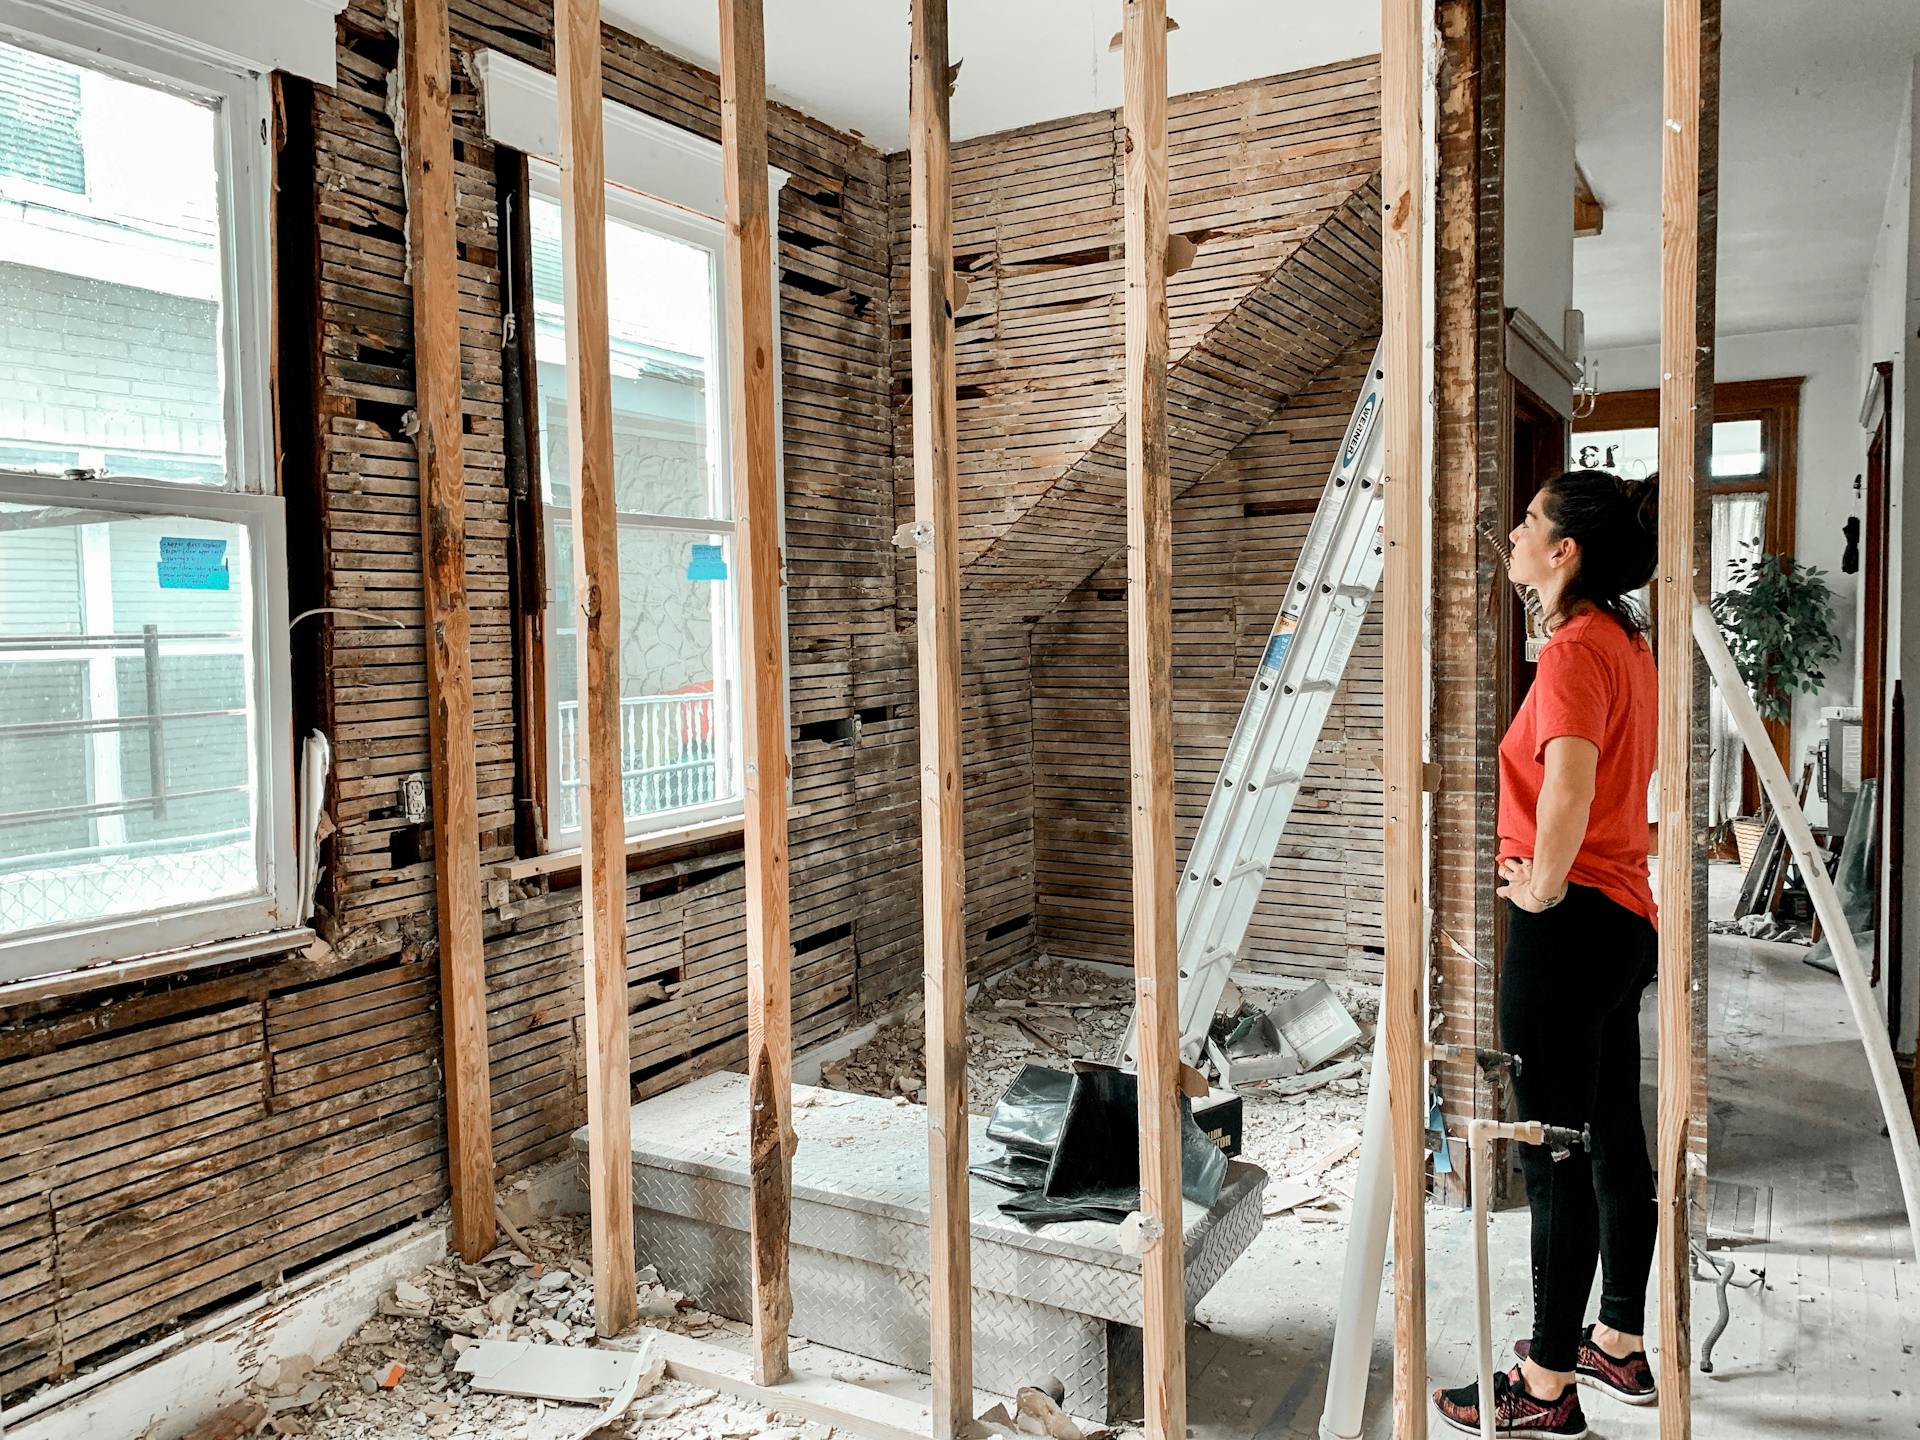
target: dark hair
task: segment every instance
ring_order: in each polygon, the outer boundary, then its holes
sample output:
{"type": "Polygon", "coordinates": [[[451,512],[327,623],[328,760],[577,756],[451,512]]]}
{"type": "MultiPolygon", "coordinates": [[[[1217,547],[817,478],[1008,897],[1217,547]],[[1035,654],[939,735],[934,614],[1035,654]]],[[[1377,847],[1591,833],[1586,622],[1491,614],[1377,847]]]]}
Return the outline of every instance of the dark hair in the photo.
{"type": "Polygon", "coordinates": [[[1565,472],[1542,485],[1542,508],[1552,528],[1552,539],[1569,538],[1579,545],[1579,562],[1560,599],[1560,619],[1582,600],[1612,617],[1633,636],[1644,632],[1645,621],[1626,596],[1649,583],[1657,567],[1658,475],[1635,481],[1602,470],[1578,469],[1565,472]]]}

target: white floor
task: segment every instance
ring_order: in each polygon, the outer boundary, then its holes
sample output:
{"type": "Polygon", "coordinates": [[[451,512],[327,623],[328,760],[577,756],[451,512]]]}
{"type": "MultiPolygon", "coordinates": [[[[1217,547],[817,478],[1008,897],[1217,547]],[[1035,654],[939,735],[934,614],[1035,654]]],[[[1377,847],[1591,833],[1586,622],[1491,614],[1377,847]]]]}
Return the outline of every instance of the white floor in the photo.
{"type": "MultiPolygon", "coordinates": [[[[1709,1437],[1912,1434],[1920,1424],[1920,1285],[1892,1160],[1860,1046],[1837,979],[1804,964],[1802,948],[1714,937],[1710,961],[1710,1179],[1771,1190],[1771,1230],[1765,1239],[1733,1247],[1715,1239],[1715,1251],[1765,1271],[1765,1287],[1730,1291],[1731,1323],[1716,1347],[1714,1374],[1694,1373],[1694,1434],[1709,1437]]],[[[1316,1435],[1344,1236],[1340,1228],[1270,1225],[1199,1310],[1205,1328],[1191,1332],[1189,1391],[1194,1434],[1207,1440],[1308,1440],[1316,1435]]],[[[1463,1212],[1433,1210],[1428,1227],[1429,1367],[1435,1384],[1457,1384],[1472,1375],[1471,1235],[1463,1212]]],[[[1496,1215],[1492,1229],[1497,1344],[1526,1332],[1528,1325],[1528,1221],[1523,1209],[1496,1215]]],[[[1587,1392],[1584,1401],[1593,1434],[1611,1440],[1657,1435],[1658,1416],[1587,1392]]],[[[1368,1434],[1388,1436],[1391,1314],[1387,1296],[1378,1320],[1368,1434]]],[[[1716,1314],[1712,1285],[1693,1286],[1695,1355],[1716,1314]]]]}

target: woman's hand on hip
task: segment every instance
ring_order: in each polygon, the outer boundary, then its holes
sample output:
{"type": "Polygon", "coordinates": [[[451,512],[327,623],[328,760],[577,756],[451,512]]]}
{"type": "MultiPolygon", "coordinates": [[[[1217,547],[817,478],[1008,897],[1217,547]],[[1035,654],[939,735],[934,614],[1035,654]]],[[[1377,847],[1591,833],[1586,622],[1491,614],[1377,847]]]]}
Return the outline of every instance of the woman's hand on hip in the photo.
{"type": "Polygon", "coordinates": [[[1519,908],[1534,913],[1540,913],[1559,903],[1564,894],[1558,897],[1542,898],[1535,891],[1532,884],[1532,862],[1524,859],[1508,859],[1501,862],[1499,867],[1504,883],[1497,887],[1497,895],[1509,900],[1519,908]]]}

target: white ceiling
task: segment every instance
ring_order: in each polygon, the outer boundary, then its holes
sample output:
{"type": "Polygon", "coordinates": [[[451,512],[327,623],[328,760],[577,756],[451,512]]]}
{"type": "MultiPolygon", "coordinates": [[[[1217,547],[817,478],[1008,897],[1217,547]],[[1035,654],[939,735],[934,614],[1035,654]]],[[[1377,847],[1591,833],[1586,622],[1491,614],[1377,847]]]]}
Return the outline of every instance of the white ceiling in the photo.
{"type": "MultiPolygon", "coordinates": [[[[1121,0],[956,0],[951,6],[949,54],[965,64],[950,106],[953,135],[962,139],[1118,106],[1122,100],[1121,56],[1107,47],[1121,25],[1121,0]]],[[[765,22],[769,95],[823,121],[859,133],[884,152],[906,148],[909,0],[768,0],[765,22]]],[[[1173,0],[1171,11],[1181,28],[1169,36],[1169,92],[1181,94],[1378,52],[1379,6],[1369,3],[1326,4],[1324,0],[1173,0]]],[[[712,0],[603,0],[606,21],[711,70],[718,67],[717,9],[712,0]]]]}
{"type": "MultiPolygon", "coordinates": [[[[1920,0],[1725,0],[1723,22],[1717,329],[1732,334],[1857,321],[1892,173],[1894,142],[1913,56],[1920,51],[1920,0]]],[[[1511,12],[1573,118],[1578,161],[1606,209],[1604,234],[1574,242],[1574,304],[1586,313],[1589,348],[1649,343],[1658,337],[1661,42],[1661,0],[1611,0],[1603,6],[1556,0],[1513,0],[1511,12]]]]}

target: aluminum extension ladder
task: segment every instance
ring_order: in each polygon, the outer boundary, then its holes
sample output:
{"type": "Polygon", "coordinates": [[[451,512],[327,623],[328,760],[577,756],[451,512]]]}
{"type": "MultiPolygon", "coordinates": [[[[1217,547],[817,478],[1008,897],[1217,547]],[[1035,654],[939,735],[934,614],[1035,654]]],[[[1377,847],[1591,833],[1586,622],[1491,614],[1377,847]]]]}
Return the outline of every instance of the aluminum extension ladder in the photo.
{"type": "MultiPolygon", "coordinates": [[[[1383,356],[1377,349],[1293,573],[1292,579],[1182,871],[1177,896],[1177,953],[1181,1056],[1196,1064],[1246,934],[1336,691],[1383,569],[1383,440],[1378,423],[1384,397],[1383,356]]],[[[1135,1018],[1128,1027],[1121,1058],[1127,1069],[1135,1068],[1135,1018]]]]}

